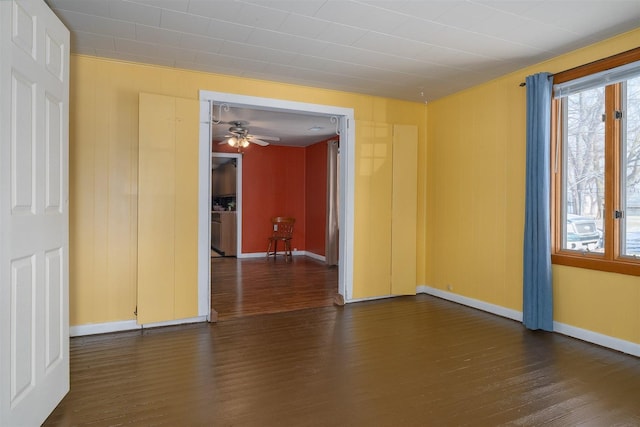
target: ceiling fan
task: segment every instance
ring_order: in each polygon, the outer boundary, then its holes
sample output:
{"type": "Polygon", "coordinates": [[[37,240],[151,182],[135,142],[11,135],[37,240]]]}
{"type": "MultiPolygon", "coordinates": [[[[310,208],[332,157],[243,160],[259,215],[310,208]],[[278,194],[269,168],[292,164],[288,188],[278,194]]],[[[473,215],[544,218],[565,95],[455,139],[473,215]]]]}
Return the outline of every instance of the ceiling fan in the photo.
{"type": "Polygon", "coordinates": [[[247,127],[248,123],[240,121],[230,122],[231,126],[228,130],[228,134],[224,136],[227,138],[218,144],[227,144],[235,148],[245,148],[249,146],[249,143],[253,143],[262,146],[270,145],[268,141],[280,141],[280,137],[257,135],[250,134],[247,127]]]}

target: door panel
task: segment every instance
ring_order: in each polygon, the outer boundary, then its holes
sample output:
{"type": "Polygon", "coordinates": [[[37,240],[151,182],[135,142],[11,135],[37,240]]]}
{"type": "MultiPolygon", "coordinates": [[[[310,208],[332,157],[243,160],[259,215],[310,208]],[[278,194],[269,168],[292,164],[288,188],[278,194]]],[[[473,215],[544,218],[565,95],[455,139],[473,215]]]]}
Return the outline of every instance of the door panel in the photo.
{"type": "Polygon", "coordinates": [[[139,132],[138,233],[138,323],[143,324],[173,319],[174,285],[174,192],[174,171],[175,104],[172,98],[140,93],[139,132]]]}
{"type": "Polygon", "coordinates": [[[36,338],[35,323],[33,319],[36,307],[35,256],[30,256],[12,260],[11,271],[11,319],[15,321],[11,322],[11,335],[13,342],[11,349],[11,393],[10,397],[12,402],[19,401],[34,385],[35,368],[33,361],[35,357],[33,344],[36,338]]]}
{"type": "Polygon", "coordinates": [[[63,210],[61,204],[62,200],[64,175],[63,174],[63,161],[62,156],[63,152],[62,129],[62,111],[63,105],[61,100],[57,99],[51,94],[47,93],[45,99],[45,136],[46,134],[45,149],[45,210],[50,213],[59,213],[63,210]]]}
{"type": "Polygon", "coordinates": [[[392,146],[392,128],[389,124],[361,121],[356,121],[357,143],[356,147],[355,174],[354,269],[353,299],[390,295],[391,273],[391,236],[392,146]]]}
{"type": "Polygon", "coordinates": [[[42,0],[0,2],[0,90],[0,192],[0,425],[40,425],[69,390],[68,296],[68,87],[69,33],[42,0]]]}
{"type": "Polygon", "coordinates": [[[62,249],[58,248],[50,251],[45,252],[45,327],[46,333],[45,356],[45,369],[48,370],[52,368],[56,362],[61,361],[64,355],[63,348],[65,344],[64,335],[64,313],[61,309],[64,304],[64,295],[61,291],[64,287],[63,283],[64,279],[64,258],[62,249]]]}
{"type": "Polygon", "coordinates": [[[417,283],[416,239],[417,225],[417,127],[410,125],[394,125],[393,144],[393,174],[392,207],[392,227],[391,294],[398,295],[415,295],[417,283]]]}
{"type": "Polygon", "coordinates": [[[393,295],[415,294],[416,288],[417,160],[417,127],[408,125],[393,125],[362,121],[357,121],[356,126],[357,143],[355,172],[356,176],[354,240],[354,284],[353,297],[357,299],[393,295]]]}
{"type": "Polygon", "coordinates": [[[175,198],[176,219],[175,226],[175,318],[184,318],[197,316],[198,288],[198,208],[199,202],[198,187],[199,171],[197,166],[199,162],[199,115],[200,105],[199,101],[181,99],[177,98],[175,102],[176,108],[176,145],[180,148],[175,150],[176,173],[175,180],[176,193],[175,198]]]}
{"type": "Polygon", "coordinates": [[[13,214],[28,213],[35,214],[34,187],[35,182],[34,171],[35,136],[34,131],[34,107],[36,83],[12,69],[11,82],[11,107],[12,119],[11,124],[12,128],[11,139],[11,197],[13,214]]]}
{"type": "Polygon", "coordinates": [[[138,268],[138,324],[145,324],[194,317],[198,316],[198,209],[199,115],[200,105],[199,101],[142,93],[140,97],[139,113],[138,268]]]}

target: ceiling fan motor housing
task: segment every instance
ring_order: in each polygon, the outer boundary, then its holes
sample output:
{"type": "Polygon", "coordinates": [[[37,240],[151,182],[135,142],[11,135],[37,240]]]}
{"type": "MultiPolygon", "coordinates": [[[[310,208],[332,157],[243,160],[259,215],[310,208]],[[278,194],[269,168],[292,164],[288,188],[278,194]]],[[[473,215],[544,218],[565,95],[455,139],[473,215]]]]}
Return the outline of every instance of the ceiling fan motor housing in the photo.
{"type": "Polygon", "coordinates": [[[244,127],[243,127],[241,123],[237,122],[238,123],[234,123],[234,125],[229,128],[229,132],[236,134],[242,135],[246,135],[248,133],[248,129],[244,127]]]}

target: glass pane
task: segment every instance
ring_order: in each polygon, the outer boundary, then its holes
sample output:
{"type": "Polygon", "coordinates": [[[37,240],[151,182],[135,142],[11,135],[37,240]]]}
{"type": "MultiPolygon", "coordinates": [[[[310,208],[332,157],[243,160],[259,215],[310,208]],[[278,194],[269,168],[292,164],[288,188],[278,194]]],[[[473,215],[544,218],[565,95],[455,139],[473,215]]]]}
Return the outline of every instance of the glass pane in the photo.
{"type": "Polygon", "coordinates": [[[604,110],[604,88],[594,88],[565,97],[563,106],[564,122],[564,155],[563,159],[564,183],[564,199],[563,214],[564,220],[563,249],[596,252],[603,252],[603,238],[602,215],[604,207],[604,185],[605,147],[603,114],[604,110]]]}
{"type": "Polygon", "coordinates": [[[635,255],[640,256],[640,76],[627,81],[623,99],[624,103],[624,124],[622,133],[623,141],[622,159],[623,163],[622,171],[624,175],[622,179],[622,208],[625,214],[621,223],[621,254],[631,256],[635,255]]]}

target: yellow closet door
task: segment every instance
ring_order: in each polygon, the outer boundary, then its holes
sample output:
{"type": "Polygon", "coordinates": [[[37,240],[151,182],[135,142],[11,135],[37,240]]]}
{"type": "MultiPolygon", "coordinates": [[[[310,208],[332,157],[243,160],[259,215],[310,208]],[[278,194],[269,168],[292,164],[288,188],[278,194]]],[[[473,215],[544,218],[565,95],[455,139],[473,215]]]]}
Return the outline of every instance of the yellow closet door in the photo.
{"type": "Polygon", "coordinates": [[[198,101],[151,94],[140,94],[139,101],[138,251],[137,308],[139,325],[197,316],[198,303],[197,274],[198,155],[199,105],[198,101]]]}
{"type": "Polygon", "coordinates": [[[392,198],[391,285],[391,294],[398,295],[415,295],[417,282],[416,236],[417,228],[417,127],[412,125],[393,125],[393,173],[392,198]]]}
{"type": "Polygon", "coordinates": [[[391,214],[392,192],[392,128],[389,124],[360,121],[356,121],[355,197],[354,246],[354,272],[353,295],[354,299],[389,295],[391,275],[391,214]]]}

